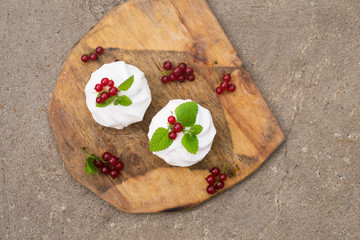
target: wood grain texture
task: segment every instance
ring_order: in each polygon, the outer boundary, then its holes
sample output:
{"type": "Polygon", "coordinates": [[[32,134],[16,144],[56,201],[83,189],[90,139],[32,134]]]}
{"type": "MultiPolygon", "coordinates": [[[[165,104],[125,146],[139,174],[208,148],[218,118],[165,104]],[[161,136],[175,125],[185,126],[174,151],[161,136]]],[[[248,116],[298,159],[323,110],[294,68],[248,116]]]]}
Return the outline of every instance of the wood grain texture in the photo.
{"type": "Polygon", "coordinates": [[[190,208],[212,197],[206,193],[205,189],[207,185],[204,179],[212,166],[222,166],[226,161],[230,168],[229,177],[223,190],[228,189],[254,172],[283,141],[284,135],[278,123],[217,21],[205,0],[131,0],[115,8],[81,39],[73,48],[64,63],[49,106],[49,118],[63,159],[71,175],[78,181],[99,196],[119,209],[128,212],[147,212],[176,211],[190,208]],[[188,168],[174,167],[170,166],[149,151],[147,133],[152,117],[171,100],[177,98],[194,100],[211,111],[217,132],[212,149],[203,161],[188,168]],[[95,122],[86,106],[84,88],[92,73],[102,65],[117,60],[122,60],[139,68],[145,73],[152,93],[152,102],[146,113],[142,122],[133,124],[122,130],[103,127],[95,122]],[[81,149],[84,146],[97,155],[107,150],[121,157],[125,164],[121,177],[115,180],[101,174],[89,176],[84,172],[85,160],[81,149]],[[178,63],[183,61],[194,67],[196,78],[194,82],[162,84],[158,73],[162,71],[162,64],[165,59],[178,63]],[[233,81],[237,86],[236,94],[224,94],[217,96],[214,90],[218,83],[211,67],[214,61],[218,62],[217,72],[221,73],[230,72],[233,81]],[[104,53],[98,60],[84,64],[79,60],[82,54],[99,45],[104,47],[104,53]]]}

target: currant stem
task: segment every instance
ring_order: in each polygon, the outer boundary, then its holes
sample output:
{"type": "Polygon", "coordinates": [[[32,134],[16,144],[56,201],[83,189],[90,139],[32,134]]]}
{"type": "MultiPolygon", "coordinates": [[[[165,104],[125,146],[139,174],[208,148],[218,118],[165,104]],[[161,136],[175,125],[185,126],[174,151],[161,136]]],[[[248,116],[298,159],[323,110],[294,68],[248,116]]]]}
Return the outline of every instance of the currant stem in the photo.
{"type": "Polygon", "coordinates": [[[228,164],[226,163],[224,163],[224,170],[220,173],[227,173],[228,168],[228,164]]]}
{"type": "Polygon", "coordinates": [[[217,61],[214,61],[213,65],[212,65],[214,73],[218,81],[221,82],[221,81],[216,71],[215,66],[217,63],[217,61]]]}
{"type": "Polygon", "coordinates": [[[161,76],[166,75],[167,75],[172,72],[172,70],[168,70],[160,73],[161,76]]]}
{"type": "Polygon", "coordinates": [[[91,50],[91,51],[86,54],[89,55],[97,50],[95,49],[91,50]]]}
{"type": "MultiPolygon", "coordinates": [[[[90,158],[94,158],[94,156],[89,155],[87,152],[87,148],[85,147],[83,147],[82,150],[85,155],[90,158]]],[[[99,158],[95,156],[95,159],[98,160],[102,161],[103,163],[107,163],[101,158],[99,158]]]]}

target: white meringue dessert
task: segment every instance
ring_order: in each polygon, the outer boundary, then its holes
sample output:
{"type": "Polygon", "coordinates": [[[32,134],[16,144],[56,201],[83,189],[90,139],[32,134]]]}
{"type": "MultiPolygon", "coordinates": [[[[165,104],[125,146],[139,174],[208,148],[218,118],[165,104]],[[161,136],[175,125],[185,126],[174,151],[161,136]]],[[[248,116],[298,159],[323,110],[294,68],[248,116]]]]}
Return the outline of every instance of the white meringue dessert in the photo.
{"type": "Polygon", "coordinates": [[[133,123],[141,121],[151,101],[151,93],[146,79],[143,72],[134,66],[121,61],[117,61],[109,64],[105,64],[91,74],[91,77],[85,88],[86,102],[87,106],[95,121],[101,125],[118,129],[121,129],[133,123]],[[132,76],[134,77],[133,85],[125,91],[119,91],[118,96],[126,95],[133,102],[128,106],[124,106],[120,104],[115,105],[114,102],[105,107],[97,107],[96,99],[99,93],[94,90],[95,85],[100,83],[103,78],[107,78],[114,81],[114,86],[116,88],[129,78],[132,76]]]}
{"type": "MultiPolygon", "coordinates": [[[[184,131],[178,132],[176,137],[168,148],[158,151],[154,151],[152,152],[169,164],[175,166],[187,167],[197,163],[203,159],[207,155],[211,148],[216,132],[210,111],[196,103],[198,109],[194,125],[202,125],[202,131],[196,135],[198,142],[198,148],[196,153],[192,153],[187,150],[182,143],[182,141],[184,134],[189,133],[190,126],[184,127],[184,131]]],[[[173,115],[178,122],[176,108],[182,104],[188,102],[194,102],[190,100],[175,99],[168,102],[169,103],[154,116],[149,127],[148,137],[150,141],[150,150],[151,152],[153,138],[155,131],[160,128],[164,128],[168,131],[163,133],[164,141],[170,141],[164,137],[169,132],[174,131],[171,124],[168,123],[168,117],[173,115]]]]}

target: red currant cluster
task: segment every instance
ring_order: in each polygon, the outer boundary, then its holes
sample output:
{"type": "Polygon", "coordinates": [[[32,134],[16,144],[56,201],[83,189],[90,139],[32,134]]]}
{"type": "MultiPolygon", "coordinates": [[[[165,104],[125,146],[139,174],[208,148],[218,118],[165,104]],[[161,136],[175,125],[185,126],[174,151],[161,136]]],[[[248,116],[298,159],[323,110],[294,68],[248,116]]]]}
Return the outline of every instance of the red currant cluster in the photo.
{"type": "Polygon", "coordinates": [[[90,60],[96,60],[99,54],[100,56],[103,52],[103,48],[100,46],[96,47],[98,48],[92,50],[88,53],[81,56],[81,60],[84,62],[86,62],[90,60]]]}
{"type": "Polygon", "coordinates": [[[162,76],[161,81],[165,84],[169,82],[170,81],[174,81],[178,80],[180,82],[184,82],[186,79],[190,81],[194,81],[195,80],[194,71],[190,66],[186,66],[188,65],[182,61],[179,65],[172,69],[172,63],[169,61],[165,61],[163,65],[163,66],[166,71],[160,74],[164,76],[162,76]]]}
{"type": "Polygon", "coordinates": [[[228,82],[232,81],[231,80],[231,76],[230,74],[226,74],[224,75],[223,76],[223,81],[221,81],[220,86],[216,88],[216,92],[218,95],[222,93],[227,89],[230,92],[234,92],[236,89],[236,85],[228,82]]]}
{"type": "Polygon", "coordinates": [[[101,84],[96,84],[95,87],[96,92],[101,92],[100,96],[96,98],[96,102],[99,104],[100,104],[107,100],[109,97],[114,96],[118,94],[118,88],[114,87],[114,81],[107,78],[103,78],[100,83],[101,84]]]}
{"type": "Polygon", "coordinates": [[[181,123],[180,122],[176,122],[176,118],[173,116],[169,116],[168,118],[168,122],[172,127],[172,131],[170,132],[169,133],[168,137],[170,138],[168,139],[175,140],[177,136],[177,133],[182,131],[183,129],[183,127],[181,123]]]}
{"type": "Polygon", "coordinates": [[[116,178],[120,175],[120,171],[124,168],[124,163],[115,156],[108,152],[106,152],[102,154],[102,159],[96,158],[98,159],[94,159],[94,163],[95,167],[99,168],[103,174],[107,175],[109,173],[112,178],[116,178]]]}
{"type": "Polygon", "coordinates": [[[222,173],[218,167],[213,167],[210,171],[211,175],[207,176],[205,179],[209,185],[207,187],[207,189],[206,189],[209,194],[213,194],[218,190],[223,188],[224,187],[224,183],[227,178],[226,171],[227,173],[227,164],[225,164],[225,167],[222,173]]]}

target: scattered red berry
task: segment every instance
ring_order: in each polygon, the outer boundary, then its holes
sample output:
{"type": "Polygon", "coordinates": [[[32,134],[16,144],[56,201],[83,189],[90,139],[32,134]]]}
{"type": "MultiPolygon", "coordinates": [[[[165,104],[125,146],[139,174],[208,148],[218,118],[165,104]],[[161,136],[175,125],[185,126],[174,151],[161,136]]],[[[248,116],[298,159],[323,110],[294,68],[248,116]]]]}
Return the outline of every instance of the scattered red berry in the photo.
{"type": "Polygon", "coordinates": [[[95,53],[91,53],[90,56],[91,61],[92,60],[96,60],[97,58],[97,54],[95,53]]]}
{"type": "Polygon", "coordinates": [[[105,101],[110,97],[109,93],[105,92],[103,92],[100,94],[100,98],[104,101],[105,101]]]}
{"type": "Polygon", "coordinates": [[[102,86],[107,86],[109,82],[109,79],[107,78],[102,78],[101,83],[102,86]]]}
{"type": "Polygon", "coordinates": [[[216,189],[222,189],[224,186],[224,182],[220,180],[215,184],[216,189]]]}
{"type": "Polygon", "coordinates": [[[195,80],[195,76],[193,75],[188,75],[187,78],[189,81],[194,81],[195,80]]]}
{"type": "Polygon", "coordinates": [[[193,75],[194,70],[190,67],[187,67],[185,70],[185,74],[189,75],[193,75]]]}
{"type": "Polygon", "coordinates": [[[177,135],[178,134],[174,131],[170,132],[168,135],[169,139],[174,140],[176,139],[177,135]]]}
{"type": "Polygon", "coordinates": [[[170,76],[170,80],[172,81],[176,81],[177,80],[177,76],[173,73],[171,73],[170,76]]]}
{"type": "Polygon", "coordinates": [[[168,83],[170,80],[170,78],[166,75],[164,75],[164,77],[163,75],[161,79],[164,84],[168,83]]]}
{"type": "Polygon", "coordinates": [[[114,81],[113,80],[109,80],[107,84],[109,87],[113,87],[114,85],[114,81]]]}
{"type": "Polygon", "coordinates": [[[180,68],[181,72],[185,72],[186,68],[187,68],[187,64],[186,64],[183,62],[182,62],[177,66],[180,68]]]}
{"type": "Polygon", "coordinates": [[[212,185],[210,185],[212,184],[208,185],[207,189],[206,189],[209,194],[214,194],[216,192],[216,188],[212,185]]]}
{"type": "Polygon", "coordinates": [[[103,90],[103,86],[100,84],[96,84],[95,87],[96,92],[101,92],[103,90]]]}
{"type": "Polygon", "coordinates": [[[122,161],[118,161],[117,165],[114,167],[118,170],[122,170],[124,167],[124,163],[122,161]]]}
{"type": "Polygon", "coordinates": [[[100,46],[98,46],[95,50],[95,52],[99,55],[101,55],[103,52],[103,48],[100,46]]]}
{"type": "Polygon", "coordinates": [[[209,175],[206,179],[207,183],[210,184],[214,184],[216,179],[215,178],[213,175],[209,175]]]}
{"type": "Polygon", "coordinates": [[[115,156],[111,156],[111,157],[108,162],[109,164],[110,165],[115,167],[118,163],[118,160],[115,156]]]}
{"type": "Polygon", "coordinates": [[[173,72],[175,75],[175,76],[179,77],[181,73],[181,69],[179,67],[175,67],[173,70],[173,72]]]}
{"type": "Polygon", "coordinates": [[[89,61],[90,58],[89,55],[82,55],[81,58],[82,61],[85,62],[89,61]]]}
{"type": "Polygon", "coordinates": [[[219,175],[219,179],[222,181],[224,181],[228,178],[227,177],[225,173],[223,173],[219,175]]]}
{"type": "Polygon", "coordinates": [[[184,75],[180,75],[179,77],[178,75],[178,81],[180,82],[184,82],[186,79],[184,75]]]}
{"type": "Polygon", "coordinates": [[[115,169],[114,169],[110,171],[110,176],[114,179],[118,177],[119,175],[119,171],[115,169]]]}
{"type": "Polygon", "coordinates": [[[228,82],[224,81],[222,83],[221,81],[220,88],[222,91],[226,90],[228,86],[228,82]]]}
{"type": "Polygon", "coordinates": [[[102,159],[105,161],[109,161],[112,155],[110,155],[112,154],[108,152],[104,152],[102,155],[102,159]]]}
{"type": "Polygon", "coordinates": [[[211,174],[212,175],[215,177],[218,176],[221,172],[219,168],[218,167],[214,167],[210,170],[211,174]]]}
{"type": "Polygon", "coordinates": [[[231,79],[231,75],[230,74],[226,74],[224,75],[223,76],[223,81],[229,82],[231,79]]]}
{"type": "Polygon", "coordinates": [[[101,97],[97,97],[96,100],[97,103],[99,104],[103,103],[103,101],[101,97]]]}
{"type": "Polygon", "coordinates": [[[164,69],[167,70],[171,70],[172,68],[172,63],[169,61],[165,61],[163,64],[164,69]]]}
{"type": "Polygon", "coordinates": [[[118,94],[118,89],[115,87],[111,87],[109,90],[109,94],[110,96],[114,96],[118,94]]]}
{"type": "Polygon", "coordinates": [[[103,166],[101,170],[102,172],[102,173],[106,175],[107,174],[110,172],[110,168],[108,166],[104,166],[104,168],[103,166]]]}
{"type": "Polygon", "coordinates": [[[168,117],[168,121],[170,124],[174,124],[176,122],[176,118],[174,116],[170,116],[168,117]]]}
{"type": "Polygon", "coordinates": [[[228,91],[230,92],[234,92],[236,89],[236,85],[232,84],[229,84],[228,87],[228,91]]]}
{"type": "Polygon", "coordinates": [[[175,123],[173,127],[174,132],[181,132],[183,129],[183,125],[182,127],[181,123],[177,122],[179,123],[175,123]]]}
{"type": "Polygon", "coordinates": [[[222,88],[218,87],[216,89],[216,93],[219,95],[224,91],[220,89],[222,88]]]}
{"type": "Polygon", "coordinates": [[[95,167],[100,168],[101,168],[105,165],[104,164],[101,160],[97,159],[94,159],[94,163],[95,167]]]}

